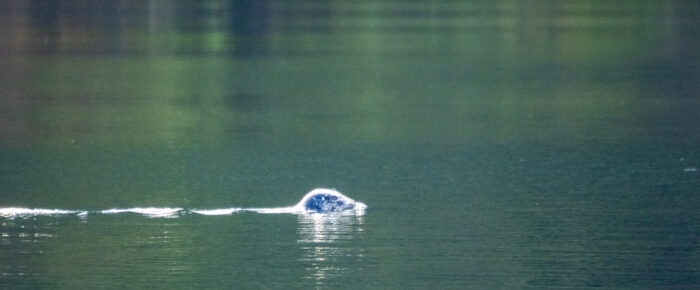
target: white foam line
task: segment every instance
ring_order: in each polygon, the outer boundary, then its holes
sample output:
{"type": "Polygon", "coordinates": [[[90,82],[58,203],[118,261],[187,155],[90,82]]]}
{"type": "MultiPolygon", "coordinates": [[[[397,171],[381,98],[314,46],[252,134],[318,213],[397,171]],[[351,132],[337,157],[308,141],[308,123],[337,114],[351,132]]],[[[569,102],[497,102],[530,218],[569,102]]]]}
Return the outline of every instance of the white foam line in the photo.
{"type": "Polygon", "coordinates": [[[101,211],[100,213],[105,214],[110,214],[123,213],[127,212],[141,214],[146,216],[159,217],[176,216],[181,210],[182,212],[183,208],[166,208],[146,207],[148,208],[134,207],[136,208],[120,209],[110,209],[101,211]]]}
{"type": "Polygon", "coordinates": [[[70,210],[50,209],[36,209],[28,208],[10,207],[8,208],[0,208],[0,216],[8,217],[21,216],[26,216],[49,215],[54,215],[77,214],[81,215],[87,212],[83,211],[70,210]]]}
{"type": "Polygon", "coordinates": [[[191,212],[203,215],[229,215],[235,212],[238,212],[242,209],[238,208],[228,208],[224,209],[217,209],[205,210],[197,209],[191,210],[191,212]]]}
{"type": "Polygon", "coordinates": [[[281,208],[237,208],[215,209],[208,210],[200,209],[195,209],[190,211],[190,212],[203,215],[228,215],[239,212],[244,211],[260,213],[265,214],[274,214],[295,213],[299,213],[303,212],[296,207],[283,207],[281,208]]]}
{"type": "Polygon", "coordinates": [[[298,213],[303,213],[304,211],[295,206],[296,207],[292,207],[270,208],[242,208],[241,211],[247,211],[265,214],[277,214],[298,213]]]}
{"type": "Polygon", "coordinates": [[[192,213],[209,216],[224,215],[229,215],[244,211],[265,214],[302,214],[307,212],[297,206],[292,207],[266,208],[232,208],[210,209],[198,209],[186,210],[182,208],[139,207],[131,208],[117,208],[98,211],[67,210],[55,209],[38,209],[13,207],[7,208],[0,208],[0,216],[9,218],[14,217],[20,217],[46,215],[69,215],[73,214],[83,217],[88,215],[88,213],[95,214],[108,214],[135,213],[150,217],[174,217],[180,214],[192,213]]]}
{"type": "Polygon", "coordinates": [[[139,207],[129,208],[116,208],[92,212],[75,210],[47,209],[37,209],[27,208],[11,207],[9,208],[0,208],[0,216],[9,217],[35,216],[44,215],[66,215],[75,214],[79,216],[85,216],[89,213],[98,214],[109,214],[132,213],[140,214],[145,216],[154,217],[169,217],[176,216],[181,213],[192,213],[211,216],[218,215],[229,215],[243,211],[246,211],[267,214],[302,213],[297,207],[267,208],[233,208],[211,209],[195,209],[187,211],[182,208],[139,207]]]}

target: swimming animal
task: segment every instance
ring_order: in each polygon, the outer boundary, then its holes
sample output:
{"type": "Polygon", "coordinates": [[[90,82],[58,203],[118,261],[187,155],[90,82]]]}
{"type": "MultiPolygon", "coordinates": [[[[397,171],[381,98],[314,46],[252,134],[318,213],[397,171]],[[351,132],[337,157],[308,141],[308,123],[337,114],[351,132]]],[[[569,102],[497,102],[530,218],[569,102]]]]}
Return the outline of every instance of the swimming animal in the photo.
{"type": "Polygon", "coordinates": [[[259,213],[274,214],[286,213],[299,214],[339,214],[337,213],[363,215],[364,211],[367,207],[364,203],[353,200],[333,189],[317,188],[306,194],[296,205],[289,207],[267,208],[238,208],[211,210],[207,211],[197,210],[192,212],[200,214],[222,214],[224,210],[229,214],[233,212],[244,211],[250,211],[259,213]]]}
{"type": "Polygon", "coordinates": [[[367,207],[364,203],[355,201],[349,198],[337,191],[332,189],[327,189],[319,188],[313,190],[305,195],[295,207],[297,209],[307,213],[330,213],[350,211],[361,212],[367,207]]]}

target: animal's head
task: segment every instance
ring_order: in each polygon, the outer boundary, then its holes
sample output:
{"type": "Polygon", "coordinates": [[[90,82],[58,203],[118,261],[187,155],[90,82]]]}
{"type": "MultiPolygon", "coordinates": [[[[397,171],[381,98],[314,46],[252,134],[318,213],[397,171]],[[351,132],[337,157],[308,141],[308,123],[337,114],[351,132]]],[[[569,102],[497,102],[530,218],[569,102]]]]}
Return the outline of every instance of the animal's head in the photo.
{"type": "Polygon", "coordinates": [[[364,203],[354,201],[337,191],[329,189],[315,189],[304,196],[297,206],[307,212],[326,213],[346,212],[350,211],[361,212],[367,207],[364,203]]]}

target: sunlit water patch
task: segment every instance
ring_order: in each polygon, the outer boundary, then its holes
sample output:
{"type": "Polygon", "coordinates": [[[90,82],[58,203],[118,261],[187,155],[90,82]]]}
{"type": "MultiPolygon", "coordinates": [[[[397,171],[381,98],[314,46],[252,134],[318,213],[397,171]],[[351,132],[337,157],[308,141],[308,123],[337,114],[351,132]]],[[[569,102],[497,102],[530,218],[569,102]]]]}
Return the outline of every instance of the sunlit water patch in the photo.
{"type": "Polygon", "coordinates": [[[341,276],[346,273],[353,264],[361,264],[364,257],[363,249],[347,247],[346,243],[362,237],[364,220],[362,215],[341,214],[339,215],[299,215],[299,238],[298,242],[304,252],[301,260],[306,265],[305,269],[308,274],[307,278],[312,279],[318,286],[323,285],[325,280],[341,276]]]}

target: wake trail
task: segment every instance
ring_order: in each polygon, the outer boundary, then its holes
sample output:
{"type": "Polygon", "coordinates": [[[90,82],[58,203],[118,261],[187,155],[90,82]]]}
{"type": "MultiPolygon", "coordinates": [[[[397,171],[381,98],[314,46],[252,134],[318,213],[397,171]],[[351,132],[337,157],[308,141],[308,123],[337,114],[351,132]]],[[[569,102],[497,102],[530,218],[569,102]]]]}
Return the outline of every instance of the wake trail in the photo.
{"type": "Polygon", "coordinates": [[[56,209],[13,207],[0,208],[0,217],[12,218],[17,217],[50,216],[68,216],[72,215],[84,217],[88,215],[104,215],[130,213],[134,214],[138,214],[149,217],[177,217],[183,215],[194,214],[211,216],[222,215],[229,215],[241,212],[254,212],[264,214],[335,214],[342,213],[360,215],[364,214],[364,210],[367,206],[363,203],[355,201],[332,189],[324,189],[321,188],[313,190],[305,195],[296,205],[288,207],[262,208],[227,208],[205,209],[187,209],[179,207],[147,207],[115,208],[103,210],[78,210],[56,209]]]}
{"type": "Polygon", "coordinates": [[[271,208],[231,208],[209,209],[191,209],[163,207],[149,207],[117,208],[93,211],[83,210],[49,209],[37,208],[7,207],[9,208],[0,208],[0,217],[4,217],[8,218],[19,217],[48,216],[70,216],[105,215],[129,213],[138,214],[149,217],[176,217],[182,215],[194,214],[210,216],[223,215],[230,215],[241,212],[253,212],[265,214],[298,213],[302,213],[293,207],[271,208]]]}

